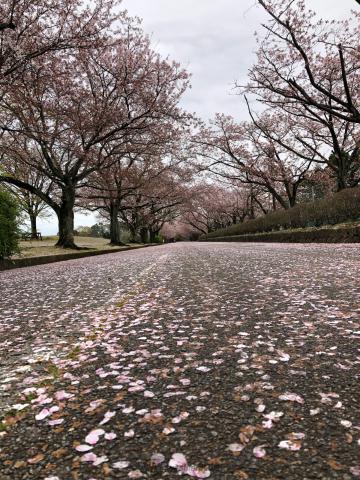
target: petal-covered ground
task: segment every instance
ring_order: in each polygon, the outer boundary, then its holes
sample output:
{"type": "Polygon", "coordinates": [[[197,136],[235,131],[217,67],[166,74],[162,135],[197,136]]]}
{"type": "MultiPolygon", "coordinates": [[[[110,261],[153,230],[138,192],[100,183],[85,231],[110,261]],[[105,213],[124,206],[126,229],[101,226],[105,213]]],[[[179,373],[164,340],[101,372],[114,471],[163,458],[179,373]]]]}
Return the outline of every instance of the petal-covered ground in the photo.
{"type": "Polygon", "coordinates": [[[184,243],[1,273],[0,344],[1,348],[0,401],[0,480],[28,479],[71,480],[190,478],[269,480],[339,479],[350,480],[360,478],[360,353],[359,349],[360,327],[359,245],[195,244],[184,243]]]}

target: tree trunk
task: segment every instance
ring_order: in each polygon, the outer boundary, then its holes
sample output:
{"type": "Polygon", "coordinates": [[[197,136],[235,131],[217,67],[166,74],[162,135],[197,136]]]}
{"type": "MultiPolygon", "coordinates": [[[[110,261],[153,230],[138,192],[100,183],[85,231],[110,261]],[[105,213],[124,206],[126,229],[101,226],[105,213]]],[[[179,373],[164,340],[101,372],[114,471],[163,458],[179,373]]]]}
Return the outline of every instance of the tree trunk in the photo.
{"type": "Polygon", "coordinates": [[[111,204],[110,209],[110,244],[112,245],[121,246],[125,244],[121,241],[120,235],[121,237],[121,232],[119,220],[119,206],[116,204],[111,204]]]}
{"type": "Polygon", "coordinates": [[[29,215],[31,227],[31,238],[33,239],[37,239],[37,218],[36,214],[32,213],[29,212],[29,215]]]}
{"type": "Polygon", "coordinates": [[[343,173],[338,171],[337,174],[337,179],[336,177],[337,185],[337,190],[338,192],[347,188],[346,182],[344,177],[345,176],[341,174],[343,173]]]}
{"type": "Polygon", "coordinates": [[[275,197],[272,193],[271,195],[272,199],[272,210],[275,211],[277,210],[276,198],[275,197]]]}
{"type": "Polygon", "coordinates": [[[149,229],[150,244],[151,243],[156,243],[156,238],[159,234],[159,230],[157,230],[149,229]]]}
{"type": "Polygon", "coordinates": [[[62,193],[62,199],[60,207],[57,213],[59,225],[59,239],[56,246],[66,249],[79,249],[74,242],[74,216],[75,194],[75,188],[71,185],[67,185],[69,186],[64,187],[62,193]]]}
{"type": "Polygon", "coordinates": [[[294,192],[293,190],[293,192],[289,197],[289,204],[290,208],[292,208],[296,205],[296,201],[297,197],[296,191],[294,192]]]}
{"type": "Polygon", "coordinates": [[[130,225],[128,225],[129,230],[130,234],[130,238],[129,243],[136,243],[136,228],[130,225]]]}
{"type": "Polygon", "coordinates": [[[142,227],[140,230],[140,232],[141,242],[145,244],[146,243],[148,242],[148,229],[146,227],[142,227]]]}

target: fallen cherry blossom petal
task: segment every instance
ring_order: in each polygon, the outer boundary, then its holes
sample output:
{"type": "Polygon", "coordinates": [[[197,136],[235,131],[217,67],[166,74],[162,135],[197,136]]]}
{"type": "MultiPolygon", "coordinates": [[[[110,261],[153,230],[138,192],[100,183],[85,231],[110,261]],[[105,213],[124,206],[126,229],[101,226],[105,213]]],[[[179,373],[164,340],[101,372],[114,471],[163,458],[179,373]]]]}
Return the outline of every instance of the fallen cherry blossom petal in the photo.
{"type": "Polygon", "coordinates": [[[287,401],[291,401],[296,402],[300,404],[302,404],[304,403],[304,399],[299,395],[291,393],[285,393],[287,394],[280,395],[279,398],[280,400],[287,401]]]}
{"type": "Polygon", "coordinates": [[[266,456],[266,452],[263,445],[259,445],[261,446],[258,446],[253,449],[253,453],[256,458],[262,458],[266,456]]]}
{"type": "Polygon", "coordinates": [[[279,448],[285,449],[293,451],[296,451],[301,449],[301,444],[302,443],[289,440],[286,440],[282,441],[278,444],[279,448]]]}
{"type": "Polygon", "coordinates": [[[121,470],[124,469],[128,468],[130,464],[130,462],[126,461],[119,461],[112,464],[112,468],[121,470]]]}
{"type": "Polygon", "coordinates": [[[136,479],[138,478],[142,478],[144,476],[142,472],[139,470],[135,470],[128,473],[128,478],[136,479]]]}
{"type": "Polygon", "coordinates": [[[35,417],[36,420],[40,421],[44,419],[50,415],[51,415],[51,412],[47,409],[46,408],[40,411],[35,417]]]}
{"type": "Polygon", "coordinates": [[[116,414],[116,412],[111,412],[109,411],[105,413],[104,418],[99,424],[100,426],[105,424],[109,422],[116,414]]]}
{"type": "Polygon", "coordinates": [[[151,457],[151,459],[150,460],[152,465],[156,466],[164,462],[165,460],[165,456],[163,454],[159,453],[154,453],[151,457]]]}
{"type": "Polygon", "coordinates": [[[75,447],[75,451],[76,450],[80,452],[85,452],[89,451],[93,449],[93,447],[89,445],[79,445],[75,447]]]}
{"type": "Polygon", "coordinates": [[[52,426],[56,426],[61,425],[64,421],[64,419],[62,418],[60,419],[50,420],[48,423],[48,425],[52,426]]]}
{"type": "Polygon", "coordinates": [[[94,429],[96,430],[92,430],[85,438],[85,442],[91,445],[97,444],[96,443],[99,441],[99,437],[105,434],[105,431],[101,429],[94,429]]]}
{"type": "Polygon", "coordinates": [[[97,455],[91,452],[89,453],[87,453],[81,457],[81,461],[86,462],[95,462],[97,459],[98,458],[97,455]]]}
{"type": "Polygon", "coordinates": [[[234,453],[238,453],[242,451],[244,449],[244,445],[237,443],[233,443],[229,445],[228,446],[228,450],[234,453]]]}

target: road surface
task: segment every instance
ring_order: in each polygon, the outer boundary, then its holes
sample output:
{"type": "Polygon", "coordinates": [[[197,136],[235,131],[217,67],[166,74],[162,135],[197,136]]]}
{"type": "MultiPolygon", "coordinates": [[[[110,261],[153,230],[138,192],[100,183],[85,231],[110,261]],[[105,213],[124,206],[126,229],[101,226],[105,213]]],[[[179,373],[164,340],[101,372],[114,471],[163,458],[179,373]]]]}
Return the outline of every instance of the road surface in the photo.
{"type": "Polygon", "coordinates": [[[1,296],[0,327],[0,408],[3,420],[0,424],[0,479],[94,480],[138,478],[160,479],[193,478],[263,480],[360,479],[360,398],[359,391],[360,355],[359,349],[360,327],[359,245],[299,245],[220,243],[183,243],[4,272],[0,274],[1,296]]]}

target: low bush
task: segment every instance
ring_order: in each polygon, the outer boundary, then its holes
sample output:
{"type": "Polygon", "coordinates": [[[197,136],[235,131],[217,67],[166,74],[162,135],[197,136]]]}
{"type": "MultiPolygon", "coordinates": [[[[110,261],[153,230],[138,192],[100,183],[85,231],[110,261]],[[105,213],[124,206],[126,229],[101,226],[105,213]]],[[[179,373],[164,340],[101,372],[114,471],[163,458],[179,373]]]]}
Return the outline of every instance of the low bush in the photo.
{"type": "Polygon", "coordinates": [[[290,230],[277,231],[266,233],[244,234],[243,235],[208,238],[207,241],[226,242],[254,242],[289,243],[360,243],[360,227],[354,227],[352,228],[321,228],[290,230]]]}
{"type": "Polygon", "coordinates": [[[10,193],[4,190],[0,189],[0,260],[7,258],[19,251],[18,241],[19,239],[18,218],[19,212],[16,200],[10,193]]]}
{"type": "Polygon", "coordinates": [[[279,210],[268,214],[262,217],[247,221],[241,224],[234,225],[226,229],[218,230],[202,237],[202,239],[258,233],[277,231],[288,229],[314,227],[319,227],[325,225],[332,225],[348,221],[360,220],[360,188],[344,189],[329,197],[309,203],[299,204],[292,208],[287,210],[279,210]]]}

